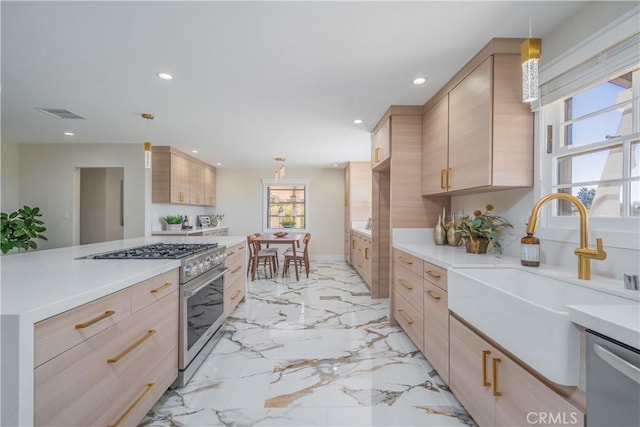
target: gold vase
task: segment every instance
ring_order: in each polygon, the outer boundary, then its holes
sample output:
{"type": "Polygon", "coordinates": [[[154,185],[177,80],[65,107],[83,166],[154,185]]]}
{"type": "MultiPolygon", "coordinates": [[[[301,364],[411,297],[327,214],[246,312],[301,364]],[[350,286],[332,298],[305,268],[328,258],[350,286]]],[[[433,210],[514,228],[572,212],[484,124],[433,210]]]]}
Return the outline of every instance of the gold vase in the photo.
{"type": "Polygon", "coordinates": [[[438,221],[435,227],[434,228],[434,241],[436,245],[442,245],[446,244],[446,231],[443,224],[441,215],[440,217],[439,215],[438,221]]]}
{"type": "Polygon", "coordinates": [[[465,241],[466,253],[482,254],[486,254],[489,242],[489,239],[485,238],[477,238],[473,240],[466,238],[465,237],[465,241]]]}
{"type": "Polygon", "coordinates": [[[447,241],[448,245],[453,246],[457,246],[460,244],[461,240],[461,235],[460,233],[455,231],[455,217],[453,213],[451,213],[451,221],[448,225],[446,237],[447,237],[447,241]]]}

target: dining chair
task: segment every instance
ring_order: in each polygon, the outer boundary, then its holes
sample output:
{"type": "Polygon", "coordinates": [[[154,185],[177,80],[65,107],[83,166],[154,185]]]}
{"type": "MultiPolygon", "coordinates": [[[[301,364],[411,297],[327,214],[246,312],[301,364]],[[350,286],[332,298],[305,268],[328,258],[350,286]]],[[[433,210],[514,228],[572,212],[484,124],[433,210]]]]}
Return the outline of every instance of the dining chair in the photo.
{"type": "MultiPolygon", "coordinates": [[[[310,265],[308,253],[308,247],[311,237],[311,233],[306,233],[302,241],[304,245],[304,249],[296,249],[296,255],[297,265],[294,265],[294,268],[298,268],[304,266],[307,279],[309,277],[310,265]]],[[[288,248],[284,254],[283,277],[288,271],[290,262],[294,260],[294,253],[292,248],[288,248]]]]}
{"type": "MultiPolygon", "coordinates": [[[[275,258],[276,272],[279,267],[278,253],[278,249],[277,248],[269,247],[269,246],[268,242],[264,248],[261,246],[263,245],[258,242],[255,243],[258,245],[259,250],[267,251],[268,252],[272,252],[275,258]]],[[[261,236],[261,233],[254,233],[254,236],[259,237],[261,236]]]]}
{"type": "Polygon", "coordinates": [[[248,245],[250,252],[250,261],[248,267],[248,273],[251,272],[251,277],[254,281],[257,274],[257,269],[261,261],[266,270],[267,263],[269,267],[269,272],[271,279],[276,272],[276,255],[274,255],[273,251],[269,251],[261,250],[258,242],[256,241],[257,237],[254,234],[247,236],[248,245]]]}

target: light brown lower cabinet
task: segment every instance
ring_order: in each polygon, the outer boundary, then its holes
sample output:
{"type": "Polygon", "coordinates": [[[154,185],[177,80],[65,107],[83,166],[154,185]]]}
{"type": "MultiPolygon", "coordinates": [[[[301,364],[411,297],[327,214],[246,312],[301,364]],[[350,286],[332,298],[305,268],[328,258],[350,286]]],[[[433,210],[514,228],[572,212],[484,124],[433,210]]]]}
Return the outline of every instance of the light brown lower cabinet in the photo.
{"type": "MultiPolygon", "coordinates": [[[[61,331],[67,329],[88,337],[77,344],[73,339],[53,357],[36,367],[34,373],[34,424],[45,426],[87,426],[91,425],[114,426],[136,425],[177,377],[178,357],[178,273],[174,271],[118,292],[116,302],[128,298],[132,311],[119,320],[114,320],[120,306],[116,303],[112,309],[104,310],[98,300],[38,323],[35,327],[36,336],[35,347],[38,354],[40,346],[45,345],[47,333],[37,331],[61,331]],[[82,321],[71,314],[78,309],[83,315],[82,321]],[[94,313],[86,312],[86,306],[93,309],[94,313]],[[100,329],[98,333],[93,334],[91,329],[100,329]],[[142,296],[148,293],[150,298],[142,296]]],[[[107,295],[106,300],[114,300],[107,295]]]]}
{"type": "Polygon", "coordinates": [[[243,242],[227,248],[226,255],[225,265],[228,270],[224,278],[224,317],[227,317],[236,307],[245,296],[246,290],[246,273],[247,269],[245,261],[246,259],[246,243],[243,242]]]}
{"type": "Polygon", "coordinates": [[[429,362],[446,384],[449,384],[449,322],[448,299],[448,292],[424,279],[423,298],[424,316],[423,314],[424,328],[423,353],[429,362]]]}
{"type": "Polygon", "coordinates": [[[371,238],[352,230],[351,235],[350,261],[352,265],[370,288],[371,285],[372,263],[371,257],[372,249],[372,243],[371,238]]]}
{"type": "Polygon", "coordinates": [[[450,321],[450,388],[477,423],[481,426],[523,426],[541,424],[548,426],[563,425],[584,426],[584,413],[564,398],[552,390],[504,353],[481,337],[452,315],[450,321]]]}

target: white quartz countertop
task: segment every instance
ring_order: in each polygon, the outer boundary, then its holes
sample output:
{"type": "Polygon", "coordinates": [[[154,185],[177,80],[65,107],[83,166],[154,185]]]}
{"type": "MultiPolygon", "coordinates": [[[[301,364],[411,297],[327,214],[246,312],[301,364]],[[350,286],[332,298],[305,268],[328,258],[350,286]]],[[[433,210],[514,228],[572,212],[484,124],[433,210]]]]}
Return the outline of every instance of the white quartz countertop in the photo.
{"type": "MultiPolygon", "coordinates": [[[[629,300],[629,305],[568,305],[569,318],[573,322],[636,348],[640,348],[640,293],[636,291],[631,291],[624,289],[623,281],[594,275],[591,280],[583,280],[577,279],[577,259],[576,268],[571,269],[549,265],[543,265],[536,268],[537,272],[571,282],[583,286],[623,297],[629,300]]],[[[445,268],[485,267],[510,266],[526,269],[532,267],[522,267],[519,258],[507,256],[498,256],[494,254],[470,254],[466,252],[464,247],[438,246],[426,239],[420,242],[394,242],[393,247],[424,260],[437,264],[445,268]]]]}
{"type": "Polygon", "coordinates": [[[125,288],[152,277],[178,267],[181,260],[101,260],[77,258],[98,253],[162,242],[171,243],[209,243],[216,242],[221,245],[230,246],[244,241],[246,237],[216,236],[197,237],[193,236],[155,236],[116,241],[7,255],[0,257],[0,267],[1,311],[2,315],[14,315],[26,317],[26,321],[34,323],[125,288]]]}
{"type": "Polygon", "coordinates": [[[372,232],[371,230],[368,230],[364,228],[357,228],[355,227],[351,229],[354,232],[356,232],[365,236],[371,238],[372,232]]]}
{"type": "Polygon", "coordinates": [[[569,310],[569,316],[572,321],[577,324],[635,348],[640,350],[640,304],[638,303],[626,305],[571,305],[567,306],[569,310]]]}
{"type": "Polygon", "coordinates": [[[227,230],[229,226],[218,226],[216,227],[193,227],[192,229],[176,230],[154,230],[150,233],[153,235],[186,235],[205,232],[227,230]]]}

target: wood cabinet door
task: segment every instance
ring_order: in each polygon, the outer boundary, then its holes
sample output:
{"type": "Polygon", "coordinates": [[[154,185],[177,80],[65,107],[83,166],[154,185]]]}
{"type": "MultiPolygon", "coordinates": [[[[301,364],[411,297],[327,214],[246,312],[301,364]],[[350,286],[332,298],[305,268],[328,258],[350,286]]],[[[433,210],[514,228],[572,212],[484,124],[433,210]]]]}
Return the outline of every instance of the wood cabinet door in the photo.
{"type": "Polygon", "coordinates": [[[424,346],[423,353],[433,367],[438,373],[445,383],[449,384],[449,327],[448,296],[446,292],[428,281],[424,279],[424,291],[423,302],[424,312],[423,316],[424,322],[424,346]]]}
{"type": "Polygon", "coordinates": [[[442,99],[435,104],[431,109],[424,114],[423,119],[422,150],[421,178],[422,192],[423,195],[430,195],[448,192],[447,183],[448,151],[449,135],[449,98],[446,94],[442,99]]]}
{"type": "Polygon", "coordinates": [[[212,167],[205,167],[204,174],[204,204],[208,206],[215,206],[216,202],[216,178],[217,170],[212,167]]]}
{"type": "Polygon", "coordinates": [[[391,120],[390,116],[372,135],[371,167],[374,168],[379,164],[390,157],[391,120]]]}
{"type": "Polygon", "coordinates": [[[450,387],[458,399],[480,426],[493,426],[495,419],[495,399],[492,395],[491,384],[491,358],[497,351],[454,317],[450,316],[450,387]]]}
{"type": "Polygon", "coordinates": [[[493,99],[492,95],[493,83],[493,57],[489,57],[452,90],[449,95],[449,191],[452,191],[492,185],[492,159],[493,99]]]}
{"type": "Polygon", "coordinates": [[[190,204],[203,205],[205,199],[204,195],[205,181],[205,169],[204,165],[194,162],[190,162],[189,187],[190,200],[190,204]]]}
{"type": "Polygon", "coordinates": [[[496,426],[507,426],[541,424],[552,426],[573,425],[584,426],[584,414],[574,406],[549,388],[536,378],[514,362],[506,357],[502,357],[496,367],[497,391],[502,394],[496,401],[496,426]]]}
{"type": "Polygon", "coordinates": [[[170,203],[190,203],[189,193],[190,167],[190,161],[183,157],[171,153],[171,183],[170,190],[171,194],[170,203]]]}

